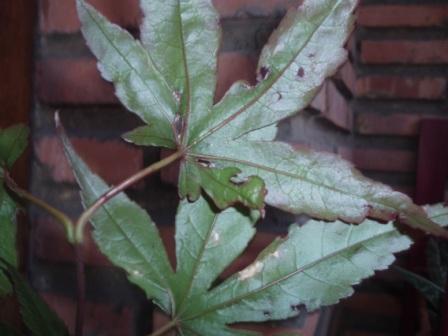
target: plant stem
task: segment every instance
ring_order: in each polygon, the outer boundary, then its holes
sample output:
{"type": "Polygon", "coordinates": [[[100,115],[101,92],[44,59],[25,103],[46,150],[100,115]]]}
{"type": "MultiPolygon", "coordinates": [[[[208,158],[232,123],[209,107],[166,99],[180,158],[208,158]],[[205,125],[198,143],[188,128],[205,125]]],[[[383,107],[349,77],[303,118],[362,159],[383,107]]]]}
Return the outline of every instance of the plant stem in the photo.
{"type": "Polygon", "coordinates": [[[34,196],[27,191],[21,188],[13,181],[8,172],[5,171],[5,180],[7,187],[19,197],[26,200],[31,203],[39,207],[54,217],[57,221],[63,225],[66,235],[68,241],[72,244],[75,242],[74,230],[74,226],[72,221],[69,217],[59,210],[53,207],[44,201],[34,196]]]}
{"type": "Polygon", "coordinates": [[[127,188],[136,183],[145,177],[146,177],[181,158],[185,153],[182,151],[178,151],[173,154],[151,165],[132,176],[123,181],[119,185],[112,188],[100,197],[98,198],[96,202],[83,212],[79,218],[76,224],[75,231],[75,243],[83,243],[83,235],[84,229],[90,219],[98,209],[106,203],[115,196],[127,188]]]}
{"type": "Polygon", "coordinates": [[[164,334],[177,326],[178,322],[176,319],[174,319],[167,324],[162,327],[149,335],[150,336],[160,336],[164,335],[164,334]]]}
{"type": "Polygon", "coordinates": [[[76,267],[77,289],[77,304],[75,322],[75,336],[82,336],[83,334],[84,317],[85,305],[85,270],[83,256],[83,244],[77,244],[73,247],[75,248],[76,262],[76,267]]]}

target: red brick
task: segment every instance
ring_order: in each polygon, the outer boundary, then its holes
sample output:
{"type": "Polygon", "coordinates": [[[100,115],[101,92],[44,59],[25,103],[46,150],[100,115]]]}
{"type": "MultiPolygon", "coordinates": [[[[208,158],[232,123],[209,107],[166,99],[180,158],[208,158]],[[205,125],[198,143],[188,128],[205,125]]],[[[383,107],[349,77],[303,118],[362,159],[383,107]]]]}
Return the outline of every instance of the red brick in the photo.
{"type": "MultiPolygon", "coordinates": [[[[155,309],[152,318],[153,331],[155,331],[161,328],[167,324],[171,321],[170,318],[161,311],[159,309],[155,309]]],[[[168,336],[176,336],[176,334],[175,330],[172,330],[172,331],[164,333],[163,335],[168,336]]]]}
{"type": "MultiPolygon", "coordinates": [[[[37,63],[36,85],[39,97],[43,102],[53,104],[110,104],[119,103],[114,94],[114,90],[113,85],[107,82],[102,79],[98,70],[94,59],[84,58],[76,59],[48,59],[37,63]]],[[[251,85],[255,83],[257,59],[255,56],[247,55],[236,52],[228,52],[219,55],[218,64],[218,82],[215,96],[217,100],[221,98],[234,82],[238,80],[243,80],[248,81],[251,85]]]]}
{"type": "MultiPolygon", "coordinates": [[[[75,259],[73,248],[66,240],[64,232],[60,224],[53,220],[49,219],[39,219],[31,224],[35,229],[35,238],[36,242],[33,253],[39,258],[46,261],[72,263],[75,259]]],[[[96,245],[92,236],[92,229],[88,226],[84,236],[83,251],[85,264],[93,266],[110,266],[112,265],[108,258],[102,254],[96,245]]],[[[174,231],[172,227],[164,226],[160,226],[159,231],[168,254],[169,259],[172,265],[176,264],[174,236],[174,231]]]]}
{"type": "Polygon", "coordinates": [[[222,17],[226,17],[241,16],[247,14],[268,16],[280,10],[282,10],[296,6],[297,6],[303,1],[297,0],[213,0],[213,4],[218,11],[222,17]]]}
{"type": "Polygon", "coordinates": [[[444,40],[421,41],[391,40],[383,41],[361,41],[361,59],[363,63],[370,64],[439,64],[448,63],[448,41],[444,40]]]}
{"type": "Polygon", "coordinates": [[[426,99],[444,99],[446,96],[446,91],[447,87],[445,78],[421,77],[417,78],[398,76],[375,75],[371,76],[359,78],[356,84],[356,91],[358,95],[362,97],[377,98],[426,99]]]}
{"type": "Polygon", "coordinates": [[[448,22],[448,5],[440,5],[431,4],[427,5],[373,5],[361,6],[359,9],[357,23],[362,26],[371,27],[425,27],[446,26],[448,22]]]}
{"type": "Polygon", "coordinates": [[[389,295],[382,293],[367,293],[359,292],[343,302],[342,305],[345,309],[349,309],[358,311],[361,313],[366,312],[373,315],[400,316],[402,313],[402,304],[400,298],[401,297],[389,295]]]}
{"type": "Polygon", "coordinates": [[[408,136],[416,136],[419,132],[419,124],[424,115],[399,113],[393,114],[359,113],[355,119],[355,129],[358,133],[368,135],[385,135],[408,136]]]}
{"type": "Polygon", "coordinates": [[[362,170],[369,170],[391,172],[414,172],[416,169],[416,154],[411,151],[387,149],[363,148],[338,147],[338,153],[345,159],[353,162],[356,167],[362,170]]]}
{"type": "MultiPolygon", "coordinates": [[[[80,30],[80,23],[77,17],[75,4],[76,0],[41,0],[40,7],[40,28],[43,33],[72,33],[80,30]]],[[[122,26],[137,27],[141,17],[138,0],[123,0],[119,1],[101,0],[88,0],[91,4],[112,21],[122,26]]]]}
{"type": "Polygon", "coordinates": [[[237,52],[226,52],[219,55],[218,62],[218,82],[215,94],[215,100],[219,101],[235,81],[242,80],[247,81],[248,83],[253,85],[256,81],[256,68],[258,59],[255,56],[247,55],[237,52]]]}
{"type": "Polygon", "coordinates": [[[446,98],[447,84],[446,78],[442,77],[423,77],[395,75],[389,75],[377,74],[358,77],[355,70],[349,61],[341,69],[338,74],[350,90],[354,96],[368,98],[384,98],[407,99],[429,99],[434,100],[446,98]]]}
{"type": "Polygon", "coordinates": [[[344,129],[350,129],[352,121],[352,115],[348,100],[343,96],[333,82],[327,80],[324,84],[319,92],[316,96],[311,104],[311,106],[319,110],[325,117],[331,121],[336,125],[344,129]]]}
{"type": "Polygon", "coordinates": [[[250,330],[261,333],[265,336],[271,336],[292,335],[311,336],[315,336],[320,316],[320,311],[316,311],[311,313],[307,313],[303,327],[294,328],[294,326],[282,326],[280,321],[271,321],[260,324],[261,323],[241,323],[233,325],[234,328],[239,329],[239,328],[243,329],[250,330]]]}
{"type": "MultiPolygon", "coordinates": [[[[42,0],[40,7],[40,30],[44,33],[73,33],[80,30],[80,23],[77,17],[75,5],[75,0],[42,0]]],[[[300,4],[301,0],[214,0],[213,2],[221,17],[229,17],[249,15],[259,15],[266,16],[274,13],[300,4]]],[[[139,7],[138,0],[113,1],[105,0],[89,0],[90,3],[113,22],[125,27],[137,27],[141,20],[141,12],[139,7]]]]}
{"type": "MultiPolygon", "coordinates": [[[[162,169],[160,175],[162,181],[171,185],[176,186],[177,186],[180,166],[180,161],[176,161],[176,162],[162,169]]],[[[161,159],[165,158],[174,153],[174,151],[166,149],[162,149],[160,153],[160,159],[161,159]]]]}
{"type": "MultiPolygon", "coordinates": [[[[92,139],[72,138],[72,142],[77,152],[86,162],[92,170],[104,179],[110,184],[117,184],[126,178],[140,170],[143,166],[143,154],[142,150],[120,141],[106,141],[102,142],[92,139]]],[[[37,158],[41,163],[45,164],[51,173],[53,179],[57,182],[74,182],[75,180],[71,169],[66,159],[59,139],[55,137],[44,137],[37,140],[35,147],[35,151],[37,158]]]]}
{"type": "MultiPolygon", "coordinates": [[[[32,224],[35,229],[34,237],[36,242],[33,253],[39,258],[45,260],[55,262],[74,262],[75,258],[73,246],[67,242],[64,231],[59,223],[51,219],[39,219],[32,224]]],[[[93,240],[90,228],[86,230],[84,243],[83,244],[84,262],[89,265],[100,266],[110,266],[111,264],[108,260],[99,250],[93,240]]]]}
{"type": "Polygon", "coordinates": [[[408,196],[412,199],[414,198],[415,194],[415,186],[413,185],[389,185],[391,186],[393,190],[400,192],[407,195],[408,196]]]}
{"type": "Polygon", "coordinates": [[[88,58],[81,58],[77,59],[49,59],[37,62],[36,67],[36,85],[38,97],[45,103],[54,104],[106,104],[117,103],[118,101],[114,94],[114,89],[112,85],[102,79],[96,65],[96,61],[88,58]]]}
{"type": "MultiPolygon", "coordinates": [[[[134,317],[131,308],[127,307],[114,307],[109,304],[87,303],[85,307],[85,314],[84,335],[102,335],[115,336],[132,335],[134,328],[134,317]]],[[[74,333],[76,305],[75,300],[68,298],[59,296],[52,294],[41,294],[42,297],[47,303],[60,317],[68,327],[70,334],[74,333]]]]}

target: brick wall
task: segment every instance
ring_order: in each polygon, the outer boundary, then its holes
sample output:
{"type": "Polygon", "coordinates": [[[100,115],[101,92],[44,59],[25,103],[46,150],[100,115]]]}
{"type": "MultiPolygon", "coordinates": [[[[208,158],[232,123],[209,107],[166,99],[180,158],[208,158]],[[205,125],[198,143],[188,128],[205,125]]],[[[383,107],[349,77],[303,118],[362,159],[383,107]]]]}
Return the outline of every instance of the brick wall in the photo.
{"type": "Polygon", "coordinates": [[[393,1],[365,0],[359,8],[358,27],[349,43],[350,59],[341,69],[334,79],[326,83],[313,105],[321,114],[311,112],[296,121],[300,128],[313,129],[297,140],[313,144],[317,143],[325,149],[335,152],[352,161],[367,175],[392,185],[397,189],[414,196],[417,161],[417,153],[420,122],[423,118],[448,118],[447,92],[448,56],[448,4],[444,1],[393,1]],[[326,134],[326,140],[322,140],[320,134],[315,136],[314,128],[326,134]],[[322,119],[322,114],[331,124],[322,119]]]}
{"type": "MultiPolygon", "coordinates": [[[[447,36],[448,5],[431,4],[427,1],[370,1],[360,6],[360,23],[349,45],[351,51],[350,60],[333,80],[327,82],[310,110],[282,123],[279,138],[300,146],[304,145],[337,153],[351,160],[368,175],[412,194],[415,177],[417,139],[419,120],[426,116],[442,117],[446,114],[447,36]]],[[[35,69],[36,101],[33,114],[33,137],[32,191],[67,212],[74,218],[81,212],[78,190],[54,132],[53,113],[58,109],[70,137],[79,153],[93,169],[110,183],[115,183],[160,158],[159,150],[137,148],[120,141],[119,136],[138,125],[139,121],[118,104],[111,85],[101,79],[94,60],[80,33],[73,0],[40,0],[35,69]]],[[[112,267],[89,239],[85,245],[87,268],[87,314],[86,335],[142,335],[151,329],[151,306],[140,291],[127,283],[123,272],[112,267]]],[[[214,0],[222,18],[223,38],[219,60],[217,100],[237,78],[254,82],[257,53],[289,5],[298,4],[297,0],[214,0]]],[[[63,241],[61,229],[45,213],[32,209],[30,273],[33,284],[73,329],[74,275],[73,253],[69,245],[63,241]]],[[[170,250],[174,248],[169,242],[177,199],[176,189],[156,174],[128,190],[129,195],[148,210],[155,221],[160,224],[170,250]]],[[[116,1],[90,0],[94,5],[113,21],[135,32],[141,19],[137,0],[116,1]]],[[[266,232],[283,232],[294,217],[269,209],[267,221],[260,228],[266,232]]]]}

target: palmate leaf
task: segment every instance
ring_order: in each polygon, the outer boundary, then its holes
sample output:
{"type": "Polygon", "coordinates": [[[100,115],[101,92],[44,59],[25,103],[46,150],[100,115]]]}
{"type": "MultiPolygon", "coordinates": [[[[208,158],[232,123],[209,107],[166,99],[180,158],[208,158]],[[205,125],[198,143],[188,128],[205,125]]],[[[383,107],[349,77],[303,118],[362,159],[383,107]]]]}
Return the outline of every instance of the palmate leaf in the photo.
{"type": "MultiPolygon", "coordinates": [[[[410,239],[397,231],[392,224],[381,224],[367,219],[361,225],[348,225],[339,221],[329,223],[312,220],[303,227],[292,225],[286,238],[275,240],[248,266],[219,285],[213,286],[220,274],[243,252],[255,233],[254,223],[260,218],[260,211],[231,207],[223,211],[215,207],[214,203],[200,196],[196,202],[181,201],[177,212],[175,237],[177,264],[175,274],[171,269],[157,229],[146,213],[122,194],[104,205],[93,219],[94,237],[102,252],[115,264],[125,269],[134,283],[142,288],[173,320],[172,325],[176,327],[185,335],[252,335],[252,332],[232,329],[229,325],[238,322],[284,319],[298,314],[301,304],[310,310],[335,303],[353,293],[352,286],[379,270],[387,268],[394,260],[393,254],[410,247],[410,239]]],[[[83,161],[76,155],[67,138],[63,137],[64,146],[80,186],[83,200],[87,204],[106,190],[105,183],[90,171],[83,161]]]]}
{"type": "MultiPolygon", "coordinates": [[[[410,240],[398,232],[391,223],[386,225],[367,220],[358,226],[338,222],[330,223],[312,221],[302,227],[292,225],[286,238],[276,240],[261,253],[253,263],[216,287],[211,286],[225,268],[242,253],[255,233],[254,224],[259,217],[258,211],[231,207],[221,212],[210,202],[201,197],[195,202],[181,201],[176,218],[176,246],[177,266],[175,275],[170,269],[157,230],[152,223],[141,224],[129,210],[127,222],[120,214],[131,202],[122,195],[115,203],[107,204],[99,215],[93,219],[96,241],[100,248],[115,264],[124,268],[133,277],[134,282],[145,290],[149,298],[153,298],[172,319],[183,335],[253,335],[248,331],[231,329],[228,325],[236,322],[261,321],[287,318],[298,314],[298,306],[303,305],[310,310],[335,303],[352,293],[352,285],[373,274],[375,270],[385,269],[394,261],[393,253],[409,248],[410,240]],[[143,249],[151,262],[142,262],[135,252],[143,249]],[[120,220],[119,231],[115,217],[105,215],[106,211],[116,214],[120,220]],[[149,290],[148,283],[158,283],[149,290]],[[156,269],[154,265],[165,265],[156,269]]],[[[77,156],[66,141],[67,152],[81,186],[83,198],[88,199],[103,182],[91,172],[77,156]]]]}
{"type": "MultiPolygon", "coordinates": [[[[106,205],[93,220],[95,239],[103,253],[109,257],[113,263],[124,268],[129,274],[132,281],[138,285],[170,315],[184,335],[250,335],[248,331],[230,329],[227,325],[237,322],[283,319],[298,314],[298,305],[304,305],[309,311],[324,305],[330,305],[351,294],[353,285],[372,275],[374,271],[387,268],[394,260],[393,254],[409,247],[411,241],[396,230],[392,224],[382,224],[367,220],[358,226],[338,222],[330,223],[311,221],[301,228],[293,224],[286,239],[277,239],[261,253],[253,263],[213,289],[212,284],[226,267],[241,254],[255,233],[254,224],[259,217],[258,211],[239,210],[232,207],[221,212],[202,196],[195,202],[181,201],[176,218],[176,245],[177,267],[175,275],[171,270],[156,228],[147,215],[124,196],[120,196],[106,205]],[[142,223],[138,216],[144,216],[146,220],[142,223]]],[[[83,199],[88,200],[104,191],[104,183],[78,158],[65,138],[66,151],[81,187],[83,199]]]]}
{"type": "Polygon", "coordinates": [[[266,203],[296,213],[306,213],[315,217],[330,220],[340,219],[351,222],[360,222],[367,216],[389,220],[398,216],[410,225],[437,234],[446,235],[444,230],[428,219],[424,212],[406,196],[365,178],[342,159],[330,155],[296,151],[284,144],[272,142],[276,133],[276,124],[282,119],[307,106],[325,79],[334,73],[346,58],[344,44],[353,27],[353,12],[358,0],[307,0],[298,8],[290,10],[262,51],[258,66],[258,85],[251,87],[245,82],[235,83],[219,103],[212,104],[216,82],[216,58],[220,34],[217,14],[210,0],[185,1],[175,0],[156,1],[140,0],[144,16],[141,30],[142,44],[124,30],[111,23],[83,0],[77,0],[83,33],[90,47],[99,60],[99,66],[104,78],[114,83],[118,98],[147,124],[124,135],[125,139],[140,145],[153,145],[176,149],[184,153],[179,180],[179,193],[182,198],[197,199],[202,188],[220,209],[237,202],[258,209],[262,208],[266,189],[258,182],[244,188],[222,171],[236,166],[242,173],[235,179],[242,181],[256,174],[263,179],[267,188],[266,203]],[[209,184],[211,175],[215,185],[220,185],[220,192],[209,184]],[[247,203],[247,194],[258,201],[247,203]]]}

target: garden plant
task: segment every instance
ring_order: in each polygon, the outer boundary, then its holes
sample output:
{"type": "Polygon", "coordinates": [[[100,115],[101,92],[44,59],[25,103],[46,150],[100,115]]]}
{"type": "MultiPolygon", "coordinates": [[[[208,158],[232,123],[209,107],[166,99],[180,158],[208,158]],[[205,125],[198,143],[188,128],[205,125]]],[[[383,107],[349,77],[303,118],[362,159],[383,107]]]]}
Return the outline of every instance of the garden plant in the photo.
{"type": "MultiPolygon", "coordinates": [[[[438,236],[448,237],[443,227],[448,221],[448,211],[441,205],[424,209],[414,204],[409,197],[361,175],[351,164],[332,154],[296,149],[285,143],[275,141],[278,122],[305,108],[316,94],[326,78],[334,74],[347,57],[344,45],[354,26],[357,0],[305,0],[301,6],[289,10],[261,52],[257,70],[257,84],[252,86],[245,82],[235,82],[222,99],[214,104],[217,61],[220,39],[219,17],[210,0],[140,0],[143,16],[139,39],[111,22],[84,0],[76,0],[83,34],[91,50],[98,60],[98,67],[103,77],[114,84],[116,95],[125,107],[141,119],[143,125],[123,135],[124,140],[138,146],[154,146],[169,149],[173,153],[114,186],[109,186],[91,171],[72,147],[57,114],[56,126],[80,188],[85,210],[76,221],[16,185],[8,173],[26,146],[28,135],[26,127],[18,125],[1,130],[0,137],[0,295],[15,293],[21,306],[24,324],[33,335],[69,335],[66,327],[21,277],[17,270],[17,253],[14,247],[16,226],[17,200],[25,200],[49,212],[63,225],[69,242],[75,247],[78,272],[78,305],[75,335],[82,335],[84,295],[82,249],[86,224],[91,223],[94,240],[103,254],[115,265],[125,270],[129,279],[170,318],[170,322],[151,335],[162,335],[173,330],[180,335],[252,335],[253,332],[232,326],[236,323],[285,319],[298,315],[302,306],[310,311],[335,303],[352,294],[354,285],[391,265],[395,254],[410,247],[411,239],[394,225],[399,222],[438,236]],[[180,163],[178,186],[180,200],[175,221],[176,266],[171,265],[156,225],[146,211],[126,196],[125,189],[176,161],[180,163]],[[305,214],[313,218],[303,225],[292,224],[286,236],[277,239],[264,249],[252,263],[227,279],[219,278],[224,269],[242,254],[256,232],[256,224],[264,218],[266,204],[294,214],[305,214]]],[[[17,335],[21,333],[6,326],[0,326],[1,335],[17,335]]]]}

